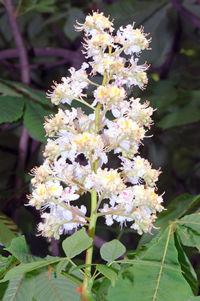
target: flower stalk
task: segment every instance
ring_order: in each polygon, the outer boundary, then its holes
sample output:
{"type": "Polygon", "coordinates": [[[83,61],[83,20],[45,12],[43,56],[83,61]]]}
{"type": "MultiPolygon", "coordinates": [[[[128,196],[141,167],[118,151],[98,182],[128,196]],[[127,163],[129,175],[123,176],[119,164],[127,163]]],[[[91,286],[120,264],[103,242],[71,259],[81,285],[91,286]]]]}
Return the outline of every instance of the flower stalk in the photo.
{"type": "MultiPolygon", "coordinates": [[[[137,86],[143,90],[148,82],[146,72],[148,65],[138,65],[138,57],[142,50],[149,49],[150,40],[142,29],[134,29],[134,25],[128,25],[124,28],[122,27],[114,34],[113,23],[101,13],[93,11],[93,14],[86,17],[84,24],[78,24],[75,29],[85,31],[85,53],[89,63],[83,63],[79,70],[69,68],[70,76],[61,78],[61,83],[54,83],[53,91],[48,93],[53,104],[62,106],[56,115],[46,119],[45,128],[48,138],[44,153],[45,159],[44,164],[33,170],[34,177],[32,180],[33,190],[32,194],[28,196],[30,205],[42,210],[43,222],[39,224],[38,228],[42,236],[59,238],[61,234],[65,234],[84,226],[88,226],[88,236],[94,241],[97,217],[104,216],[106,225],[111,227],[114,222],[118,222],[121,226],[129,226],[140,234],[150,232],[156,219],[156,214],[164,209],[162,205],[162,196],[158,195],[156,184],[161,170],[154,170],[148,161],[138,155],[140,146],[152,124],[151,116],[154,110],[149,106],[149,101],[141,102],[140,98],[128,97],[128,90],[133,86],[137,86]],[[89,191],[91,196],[91,211],[88,215],[86,205],[76,206],[76,200],[89,191]],[[92,109],[92,113],[87,115],[81,107],[63,111],[63,104],[71,105],[74,99],[92,109]],[[111,152],[118,156],[120,163],[118,168],[108,168],[108,154],[111,152]],[[89,105],[85,91],[92,84],[92,93],[93,103],[89,105]],[[97,74],[102,77],[102,83],[98,85],[92,77],[97,74]],[[88,74],[89,67],[93,70],[88,74]]],[[[84,275],[81,297],[82,301],[94,300],[92,289],[94,280],[98,273],[92,273],[93,255],[93,242],[86,251],[84,275]]]]}

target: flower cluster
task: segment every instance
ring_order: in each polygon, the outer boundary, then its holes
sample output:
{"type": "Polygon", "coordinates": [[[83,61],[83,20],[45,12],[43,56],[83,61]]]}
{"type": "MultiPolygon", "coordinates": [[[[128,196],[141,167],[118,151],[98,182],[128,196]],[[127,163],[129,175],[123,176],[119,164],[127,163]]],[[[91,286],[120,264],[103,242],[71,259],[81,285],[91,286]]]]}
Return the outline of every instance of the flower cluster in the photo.
{"type": "Polygon", "coordinates": [[[44,126],[48,139],[44,152],[45,161],[43,165],[33,170],[34,177],[32,180],[33,190],[32,194],[28,196],[30,205],[44,211],[41,216],[44,221],[38,225],[39,230],[43,236],[59,238],[61,234],[87,224],[90,219],[87,214],[87,208],[83,205],[76,205],[76,201],[87,192],[97,192],[98,199],[94,214],[105,217],[106,225],[111,226],[115,220],[122,226],[128,224],[140,234],[144,232],[150,232],[156,219],[156,214],[164,209],[162,205],[162,197],[157,194],[156,184],[160,171],[153,169],[149,162],[139,156],[138,152],[146,133],[151,126],[153,110],[149,105],[148,101],[142,103],[139,98],[128,98],[127,88],[137,86],[143,89],[147,85],[146,64],[138,66],[138,58],[142,50],[148,49],[150,41],[142,28],[136,30],[132,24],[121,28],[114,34],[113,22],[106,18],[103,13],[93,12],[93,14],[86,17],[84,24],[77,24],[76,29],[85,32],[84,52],[89,63],[83,63],[79,70],[71,68],[69,77],[63,77],[60,84],[54,83],[53,91],[48,93],[53,104],[57,105],[61,103],[71,105],[73,99],[81,104],[79,108],[68,110],[59,109],[57,114],[47,118],[44,126]],[[106,167],[108,155],[111,151],[119,156],[122,164],[116,169],[106,167]],[[87,100],[86,89],[89,85],[93,87],[93,101],[91,105],[87,100]],[[97,74],[103,76],[102,84],[98,84],[93,78],[97,74]],[[91,110],[90,114],[84,114],[84,106],[91,110]],[[90,68],[90,75],[86,70],[90,68]]]}

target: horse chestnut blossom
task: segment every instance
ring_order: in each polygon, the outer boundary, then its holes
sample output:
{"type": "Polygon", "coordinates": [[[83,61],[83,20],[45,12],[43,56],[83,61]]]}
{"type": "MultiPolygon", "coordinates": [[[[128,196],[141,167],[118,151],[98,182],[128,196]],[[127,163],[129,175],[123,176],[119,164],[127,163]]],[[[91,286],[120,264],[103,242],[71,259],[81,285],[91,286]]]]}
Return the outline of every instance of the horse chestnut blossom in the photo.
{"type": "Polygon", "coordinates": [[[43,220],[38,227],[42,236],[59,239],[60,235],[83,226],[88,226],[90,234],[91,222],[96,225],[96,219],[101,216],[105,216],[105,222],[109,227],[115,222],[119,223],[121,227],[128,226],[139,233],[150,232],[156,219],[156,214],[164,209],[162,205],[162,196],[157,194],[156,184],[161,170],[153,169],[150,163],[139,155],[139,149],[153,122],[151,117],[154,111],[149,105],[149,101],[141,102],[140,98],[129,97],[130,93],[129,89],[136,86],[143,90],[148,82],[146,72],[148,68],[148,64],[138,65],[138,58],[142,51],[149,48],[150,38],[144,33],[143,28],[139,29],[130,24],[115,31],[113,24],[103,13],[95,12],[87,16],[83,25],[77,22],[76,29],[85,33],[83,48],[88,63],[84,62],[79,70],[69,69],[70,75],[62,78],[60,83],[54,83],[52,91],[47,94],[54,105],[65,104],[71,105],[74,99],[81,105],[77,108],[65,109],[58,108],[58,114],[47,117],[44,126],[48,139],[44,152],[45,162],[39,167],[34,169],[32,182],[33,190],[32,194],[28,196],[30,205],[43,212],[41,216],[43,220]],[[87,211],[85,204],[77,205],[76,201],[87,192],[91,193],[91,213],[87,211]],[[108,168],[108,156],[111,151],[121,162],[118,168],[108,168]],[[101,76],[103,82],[98,84],[101,76]],[[87,114],[84,112],[87,106],[87,114]]]}

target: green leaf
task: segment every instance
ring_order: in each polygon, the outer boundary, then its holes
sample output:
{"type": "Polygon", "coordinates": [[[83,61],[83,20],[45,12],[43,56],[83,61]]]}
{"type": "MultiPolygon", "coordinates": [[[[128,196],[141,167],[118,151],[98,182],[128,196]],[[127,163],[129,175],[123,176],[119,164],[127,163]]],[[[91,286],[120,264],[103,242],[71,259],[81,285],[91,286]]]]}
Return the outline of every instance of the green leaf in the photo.
{"type": "Polygon", "coordinates": [[[200,214],[192,214],[190,215],[184,216],[183,218],[176,222],[176,224],[178,227],[178,233],[180,237],[181,241],[183,245],[191,247],[195,247],[199,249],[200,251],[200,214]]]}
{"type": "Polygon", "coordinates": [[[0,256],[0,278],[3,278],[7,271],[11,268],[12,268],[19,263],[17,259],[13,256],[9,255],[11,256],[6,257],[0,256]]]}
{"type": "Polygon", "coordinates": [[[46,259],[29,263],[22,263],[8,271],[5,276],[0,282],[0,283],[3,282],[7,281],[17,276],[28,272],[39,269],[48,265],[53,264],[62,260],[67,259],[65,258],[54,257],[50,258],[48,256],[48,259],[46,259]]]}
{"type": "Polygon", "coordinates": [[[17,235],[21,232],[20,231],[18,227],[17,224],[15,224],[13,220],[3,213],[1,211],[0,215],[0,219],[8,228],[10,230],[16,235],[17,235]]]}
{"type": "Polygon", "coordinates": [[[1,284],[0,295],[0,300],[2,300],[6,290],[8,286],[8,282],[3,283],[1,284]]]}
{"type": "Polygon", "coordinates": [[[44,121],[44,117],[50,115],[48,114],[52,114],[52,111],[46,108],[38,103],[35,103],[31,101],[29,101],[26,105],[26,107],[24,117],[24,124],[27,128],[31,137],[42,142],[45,142],[46,140],[45,135],[45,131],[43,127],[44,121]]]}
{"type": "Polygon", "coordinates": [[[178,254],[174,242],[173,226],[171,224],[160,237],[144,254],[140,260],[134,260],[133,265],[128,271],[132,273],[132,280],[131,277],[123,279],[121,274],[117,280],[115,287],[110,287],[108,294],[107,301],[115,300],[116,301],[136,301],[140,300],[147,301],[160,301],[158,300],[167,301],[172,300],[181,301],[185,301],[193,295],[192,291],[189,285],[182,275],[180,265],[178,259],[178,254]]]}
{"type": "Polygon", "coordinates": [[[81,23],[82,22],[84,21],[85,17],[85,16],[81,9],[73,7],[71,8],[70,8],[68,12],[68,16],[66,21],[64,25],[64,32],[67,37],[72,41],[74,41],[79,35],[80,37],[80,32],[74,30],[74,25],[76,24],[76,20],[81,23]]]}
{"type": "Polygon", "coordinates": [[[3,114],[0,115],[0,124],[6,122],[12,122],[18,120],[22,115],[23,114],[24,100],[22,97],[6,96],[0,96],[0,109],[3,114]]]}
{"type": "Polygon", "coordinates": [[[190,298],[186,301],[200,301],[200,296],[194,296],[190,298]]]}
{"type": "Polygon", "coordinates": [[[46,106],[50,108],[53,108],[53,106],[48,98],[47,98],[45,93],[41,91],[31,88],[28,86],[20,82],[11,81],[7,80],[0,79],[1,82],[6,85],[10,88],[13,88],[15,91],[20,93],[20,97],[21,96],[23,95],[26,99],[29,98],[34,101],[46,106]]]}
{"type": "Polygon", "coordinates": [[[12,240],[12,239],[16,237],[15,234],[11,231],[9,229],[0,219],[0,242],[7,247],[9,246],[12,240]]]}
{"type": "Polygon", "coordinates": [[[92,266],[93,265],[93,266],[97,264],[83,264],[81,265],[71,267],[70,271],[72,272],[78,270],[88,267],[92,266]]]}
{"type": "MultiPolygon", "coordinates": [[[[165,211],[164,211],[158,215],[158,219],[154,225],[162,230],[162,231],[166,229],[170,222],[175,220],[181,217],[188,212],[192,212],[199,204],[200,202],[200,195],[195,196],[188,194],[182,194],[177,197],[170,202],[165,211]]],[[[142,238],[140,240],[138,248],[139,247],[147,243],[153,238],[152,234],[146,233],[148,234],[143,234],[142,238]]],[[[154,235],[158,233],[158,229],[152,229],[152,232],[154,235]]]]}
{"type": "Polygon", "coordinates": [[[54,13],[56,10],[56,6],[52,4],[55,4],[55,0],[44,0],[42,1],[37,1],[39,2],[36,6],[35,4],[35,8],[33,8],[39,12],[44,13],[54,13]]]}
{"type": "Polygon", "coordinates": [[[82,229],[76,232],[72,235],[64,240],[62,244],[63,248],[64,251],[67,256],[67,257],[72,258],[79,254],[91,246],[93,241],[86,233],[86,232],[85,228],[82,228],[82,229]]]}
{"type": "Polygon", "coordinates": [[[25,237],[23,236],[19,236],[21,237],[14,238],[11,242],[8,248],[5,249],[10,252],[13,255],[21,262],[25,263],[32,262],[40,259],[39,258],[39,257],[32,256],[30,253],[30,251],[28,246],[25,240],[25,237]]]}
{"type": "Polygon", "coordinates": [[[27,30],[29,38],[31,39],[36,36],[41,32],[42,28],[42,27],[44,20],[41,14],[36,14],[33,19],[29,22],[27,30]]]}
{"type": "Polygon", "coordinates": [[[191,123],[196,122],[200,120],[200,109],[197,107],[189,105],[188,105],[183,108],[179,108],[177,111],[167,114],[158,124],[158,126],[164,129],[167,129],[172,127],[179,126],[191,123]]]}
{"type": "Polygon", "coordinates": [[[116,285],[115,284],[116,278],[117,278],[117,274],[112,268],[107,266],[108,265],[98,264],[96,267],[97,270],[107,278],[111,281],[112,286],[116,285]]]}
{"type": "Polygon", "coordinates": [[[56,266],[56,276],[58,277],[61,273],[66,267],[69,262],[66,258],[65,260],[60,261],[56,266]]]}
{"type": "MultiPolygon", "coordinates": [[[[107,301],[140,301],[138,300],[150,301],[150,299],[136,299],[134,298],[133,283],[127,278],[123,278],[121,274],[118,278],[114,287],[110,287],[108,290],[108,294],[106,300],[107,301]]],[[[143,288],[144,290],[144,287],[143,288]]],[[[146,287],[145,288],[146,290],[146,287]]]]}
{"type": "Polygon", "coordinates": [[[108,262],[111,262],[123,255],[126,251],[126,249],[124,245],[119,241],[116,239],[113,240],[107,243],[104,243],[100,250],[100,254],[102,258],[103,259],[108,262]]]}
{"type": "Polygon", "coordinates": [[[66,300],[67,301],[79,301],[80,299],[80,293],[76,293],[76,288],[79,286],[71,280],[61,275],[60,276],[56,278],[54,274],[55,273],[51,273],[49,278],[48,273],[41,272],[35,279],[35,287],[34,296],[37,301],[62,301],[66,300]]]}
{"type": "Polygon", "coordinates": [[[32,301],[33,297],[34,287],[34,282],[33,278],[29,278],[27,274],[27,276],[23,275],[13,278],[9,283],[7,289],[5,293],[2,301],[32,301]]]}
{"type": "Polygon", "coordinates": [[[175,243],[178,253],[178,259],[182,269],[183,275],[187,281],[190,285],[193,291],[194,295],[197,295],[198,293],[198,281],[197,276],[194,269],[187,256],[183,249],[179,240],[179,236],[178,238],[176,234],[175,237],[175,243]]]}
{"type": "Polygon", "coordinates": [[[0,83],[0,92],[5,95],[10,96],[21,97],[21,96],[16,90],[9,86],[1,82],[0,83]]]}

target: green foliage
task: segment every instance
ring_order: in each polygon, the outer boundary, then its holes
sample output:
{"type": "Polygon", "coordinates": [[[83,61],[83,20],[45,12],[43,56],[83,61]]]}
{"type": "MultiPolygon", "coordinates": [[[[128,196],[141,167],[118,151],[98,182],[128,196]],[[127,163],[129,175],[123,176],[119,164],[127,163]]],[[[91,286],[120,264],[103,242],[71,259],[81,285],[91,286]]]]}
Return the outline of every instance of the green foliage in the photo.
{"type": "Polygon", "coordinates": [[[16,234],[16,235],[20,233],[20,231],[18,227],[14,221],[6,215],[4,213],[0,213],[0,220],[2,221],[5,226],[15,234],[16,234]]]}
{"type": "Polygon", "coordinates": [[[27,273],[31,271],[40,269],[46,266],[59,262],[63,258],[53,257],[49,258],[49,256],[47,259],[39,260],[34,262],[26,263],[22,263],[19,265],[8,271],[4,278],[0,281],[0,282],[4,282],[14,278],[16,276],[21,275],[25,273],[27,273]]]}
{"type": "Polygon", "coordinates": [[[23,7],[22,5],[21,10],[25,13],[29,12],[30,11],[37,11],[43,13],[52,13],[56,10],[56,6],[53,4],[55,4],[55,0],[34,0],[28,1],[30,0],[26,0],[24,1],[23,2],[23,7]]]}
{"type": "MultiPolygon", "coordinates": [[[[158,229],[152,229],[152,232],[154,235],[158,233],[159,229],[164,230],[168,226],[170,222],[175,220],[176,219],[180,218],[187,213],[193,212],[199,206],[200,202],[200,195],[194,196],[193,196],[189,194],[183,194],[181,195],[180,195],[170,202],[169,206],[167,206],[166,211],[163,211],[160,215],[159,213],[158,219],[155,224],[155,227],[158,227],[158,229]]],[[[144,234],[141,239],[139,243],[139,247],[140,246],[150,241],[153,237],[151,234],[144,234]]]]}
{"type": "Polygon", "coordinates": [[[63,260],[59,262],[58,263],[56,266],[56,276],[58,277],[64,269],[65,269],[69,262],[68,259],[64,259],[66,260],[63,260]]]}
{"type": "Polygon", "coordinates": [[[67,257],[72,258],[76,256],[81,253],[89,247],[90,247],[93,241],[92,240],[86,233],[85,228],[83,228],[64,240],[62,244],[63,248],[64,251],[67,257]]]}
{"type": "MultiPolygon", "coordinates": [[[[111,286],[99,280],[95,281],[95,292],[98,287],[97,295],[97,299],[107,294],[106,300],[120,300],[131,301],[146,300],[150,301],[175,299],[185,301],[198,292],[198,282],[196,274],[189,260],[182,247],[182,244],[193,246],[197,244],[190,244],[190,239],[185,243],[185,236],[180,235],[182,229],[191,227],[190,231],[194,231],[195,235],[199,235],[199,214],[191,214],[175,220],[162,232],[146,245],[143,251],[138,251],[135,255],[135,259],[115,260],[125,253],[125,248],[117,239],[103,245],[100,251],[102,258],[110,263],[110,265],[97,264],[95,269],[111,282],[111,286]],[[141,289],[145,284],[145,290],[141,289]]],[[[6,301],[9,295],[8,292],[12,290],[12,297],[16,292],[16,298],[20,298],[24,290],[34,286],[34,297],[36,300],[46,300],[43,294],[50,300],[54,298],[75,298],[69,300],[79,300],[79,295],[75,291],[80,280],[67,267],[67,272],[61,272],[66,269],[67,258],[48,257],[44,259],[31,257],[27,246],[24,237],[14,238],[7,250],[21,262],[18,266],[8,268],[8,261],[2,256],[1,265],[1,270],[6,270],[5,277],[0,281],[3,283],[10,280],[9,284],[4,296],[6,301]],[[51,266],[57,264],[55,271],[56,275],[52,270],[51,266]],[[54,288],[53,292],[49,293],[49,286],[54,288]],[[49,272],[44,272],[47,265],[49,268],[49,272]]],[[[91,245],[91,240],[83,228],[63,241],[63,248],[67,256],[72,258],[79,254],[91,245]]],[[[84,269],[89,265],[79,265],[76,269],[84,269]]],[[[193,238],[194,233],[186,232],[188,236],[193,238]]]]}
{"type": "Polygon", "coordinates": [[[10,241],[11,242],[14,237],[15,239],[15,234],[10,230],[9,229],[1,219],[0,222],[0,241],[3,245],[8,246],[10,245],[10,241]]]}
{"type": "Polygon", "coordinates": [[[0,92],[6,94],[6,96],[0,96],[0,107],[4,113],[0,119],[0,123],[8,122],[12,122],[17,120],[23,116],[24,124],[27,128],[31,137],[42,142],[46,141],[45,135],[45,131],[43,127],[44,121],[45,121],[44,117],[54,113],[53,106],[48,102],[44,93],[28,87],[22,83],[9,81],[1,80],[0,87],[0,92]],[[25,104],[25,110],[23,109],[25,104]]]}
{"type": "Polygon", "coordinates": [[[32,301],[33,297],[34,289],[34,284],[33,279],[32,279],[27,276],[23,275],[13,278],[9,283],[7,289],[3,298],[2,301],[32,301]]]}
{"type": "Polygon", "coordinates": [[[115,239],[107,243],[104,243],[100,250],[100,254],[102,258],[103,259],[108,262],[111,262],[123,255],[126,251],[126,249],[122,243],[115,239]]]}
{"type": "Polygon", "coordinates": [[[193,294],[189,285],[182,275],[180,265],[178,259],[178,254],[174,242],[173,228],[171,224],[159,238],[143,255],[140,260],[136,260],[130,270],[132,276],[132,280],[126,277],[123,281],[123,274],[117,279],[115,287],[110,287],[108,294],[108,301],[115,300],[135,301],[142,300],[161,300],[166,301],[170,300],[185,301],[193,294]],[[125,291],[129,291],[129,294],[126,294],[125,291]]]}
{"type": "Polygon", "coordinates": [[[14,89],[11,87],[10,87],[2,82],[0,82],[0,93],[4,94],[2,95],[12,96],[19,97],[21,96],[20,93],[19,93],[14,89]]]}
{"type": "MultiPolygon", "coordinates": [[[[84,16],[92,9],[100,8],[106,15],[109,13],[117,26],[125,25],[136,20],[136,26],[144,25],[146,32],[150,32],[153,38],[151,43],[152,51],[146,51],[141,60],[151,63],[148,88],[144,93],[134,88],[133,97],[142,96],[144,100],[149,99],[155,109],[154,116],[155,123],[148,134],[155,134],[153,139],[146,144],[144,155],[157,167],[161,166],[162,172],[159,189],[161,194],[165,191],[164,204],[167,209],[160,214],[155,224],[158,229],[152,229],[152,234],[144,234],[140,240],[137,250],[132,254],[132,250],[137,247],[138,237],[134,232],[124,231],[122,240],[129,250],[124,260],[118,260],[118,270],[114,261],[126,252],[126,248],[116,239],[103,245],[100,251],[101,258],[109,263],[105,265],[99,263],[99,251],[94,254],[94,266],[101,276],[95,280],[94,291],[98,301],[180,300],[187,301],[199,300],[197,273],[199,278],[199,269],[192,255],[200,249],[200,230],[198,209],[200,204],[199,187],[200,174],[199,131],[200,112],[199,41],[199,32],[187,17],[176,11],[169,1],[163,0],[144,1],[136,0],[103,1],[24,0],[14,2],[16,16],[28,55],[30,67],[31,83],[30,88],[20,82],[20,66],[18,57],[4,57],[6,52],[13,53],[15,45],[5,8],[2,5],[0,20],[1,71],[0,88],[0,108],[1,112],[0,153],[1,158],[0,175],[0,196],[1,208],[8,216],[15,216],[15,206],[23,205],[21,193],[30,193],[26,174],[28,170],[41,162],[41,152],[39,148],[29,153],[32,140],[27,151],[27,163],[25,171],[18,171],[17,166],[21,126],[25,124],[31,138],[41,142],[46,142],[45,131],[43,130],[44,116],[54,113],[54,109],[45,95],[53,80],[57,80],[62,76],[66,76],[68,67],[72,65],[76,67],[81,65],[80,44],[80,33],[74,31],[73,26],[77,18],[81,23],[84,16]],[[15,179],[18,174],[27,181],[19,191],[20,202],[16,202],[15,179]],[[37,55],[38,49],[47,53],[47,49],[61,49],[66,56],[54,55],[37,55]],[[73,55],[67,55],[68,50],[72,51],[73,55]]],[[[77,286],[82,280],[72,274],[79,269],[84,270],[87,266],[77,259],[76,266],[69,272],[69,260],[64,257],[50,257],[40,258],[32,255],[24,237],[16,237],[16,233],[23,231],[22,222],[18,221],[19,229],[6,216],[0,215],[0,241],[6,248],[1,247],[0,266],[1,285],[0,300],[7,301],[16,300],[23,301],[80,300],[80,294],[76,293],[77,286]],[[12,254],[7,257],[8,252],[12,254]]],[[[66,256],[73,258],[88,248],[92,242],[83,229],[62,242],[66,256]]],[[[29,244],[34,251],[33,227],[37,218],[32,211],[27,211],[27,229],[29,229],[29,244]]],[[[106,242],[114,238],[121,230],[100,225],[99,229],[106,242]]],[[[180,2],[188,11],[198,17],[199,13],[199,1],[187,0],[180,2]]],[[[48,251],[48,246],[39,245],[36,249],[48,251]]],[[[72,105],[77,107],[77,102],[73,101],[72,105]]],[[[114,162],[115,158],[111,156],[110,160],[114,162]]],[[[86,112],[86,106],[82,106],[86,112]]]]}
{"type": "Polygon", "coordinates": [[[64,32],[67,37],[68,38],[72,41],[74,41],[79,35],[80,37],[80,32],[75,31],[74,28],[75,23],[76,25],[76,21],[77,19],[80,23],[84,22],[85,15],[81,9],[75,8],[74,9],[73,7],[69,9],[67,19],[64,26],[64,32]]]}
{"type": "Polygon", "coordinates": [[[0,256],[0,278],[3,278],[5,274],[6,274],[9,269],[14,268],[12,267],[19,263],[14,256],[10,256],[6,257],[0,256]]]}
{"type": "Polygon", "coordinates": [[[31,262],[34,261],[39,260],[39,258],[31,255],[30,252],[28,245],[26,243],[25,238],[24,236],[20,236],[13,239],[10,244],[6,249],[8,251],[20,261],[20,262],[25,263],[31,262]]]}
{"type": "Polygon", "coordinates": [[[112,286],[116,285],[115,284],[115,280],[116,282],[117,275],[116,271],[115,271],[110,267],[106,266],[108,265],[98,264],[96,267],[97,270],[107,278],[111,281],[112,286]]]}
{"type": "Polygon", "coordinates": [[[0,117],[0,123],[11,122],[15,121],[22,117],[24,104],[24,100],[22,97],[8,96],[0,96],[0,107],[3,113],[0,117]]]}
{"type": "Polygon", "coordinates": [[[35,138],[35,139],[43,142],[46,141],[45,135],[45,131],[43,127],[44,121],[44,116],[47,116],[53,112],[49,110],[44,108],[43,106],[37,103],[32,102],[28,102],[26,105],[26,107],[24,115],[24,124],[27,128],[31,137],[35,138]]]}
{"type": "Polygon", "coordinates": [[[24,301],[22,300],[30,301],[34,301],[32,300],[38,301],[45,300],[43,301],[65,300],[69,300],[76,301],[80,300],[80,295],[76,292],[77,284],[73,283],[72,280],[68,279],[61,275],[59,277],[55,277],[54,273],[50,273],[46,271],[41,271],[36,274],[31,274],[31,273],[24,275],[18,276],[12,279],[9,283],[6,291],[2,300],[3,301],[24,301]]]}
{"type": "Polygon", "coordinates": [[[196,247],[199,251],[200,249],[200,214],[193,214],[185,216],[183,218],[176,222],[176,224],[178,227],[178,233],[182,242],[183,245],[191,247],[196,247]]]}
{"type": "Polygon", "coordinates": [[[182,271],[183,275],[187,281],[190,285],[192,289],[194,294],[197,295],[198,293],[198,281],[197,276],[192,265],[182,247],[181,242],[177,236],[176,234],[175,237],[175,244],[177,249],[178,255],[178,259],[181,266],[182,271]]]}
{"type": "Polygon", "coordinates": [[[55,273],[51,273],[49,278],[48,273],[41,272],[41,273],[36,276],[35,281],[35,287],[34,296],[36,300],[37,301],[42,301],[40,300],[49,301],[59,301],[63,300],[78,301],[80,300],[80,293],[76,293],[76,287],[77,289],[78,285],[74,283],[69,279],[61,275],[60,276],[56,278],[54,274],[55,273]]]}
{"type": "Polygon", "coordinates": [[[186,105],[186,106],[180,109],[181,108],[177,108],[177,111],[174,112],[166,115],[158,124],[161,128],[166,129],[172,127],[183,125],[199,121],[200,119],[200,108],[198,111],[196,105],[186,105]]]}

